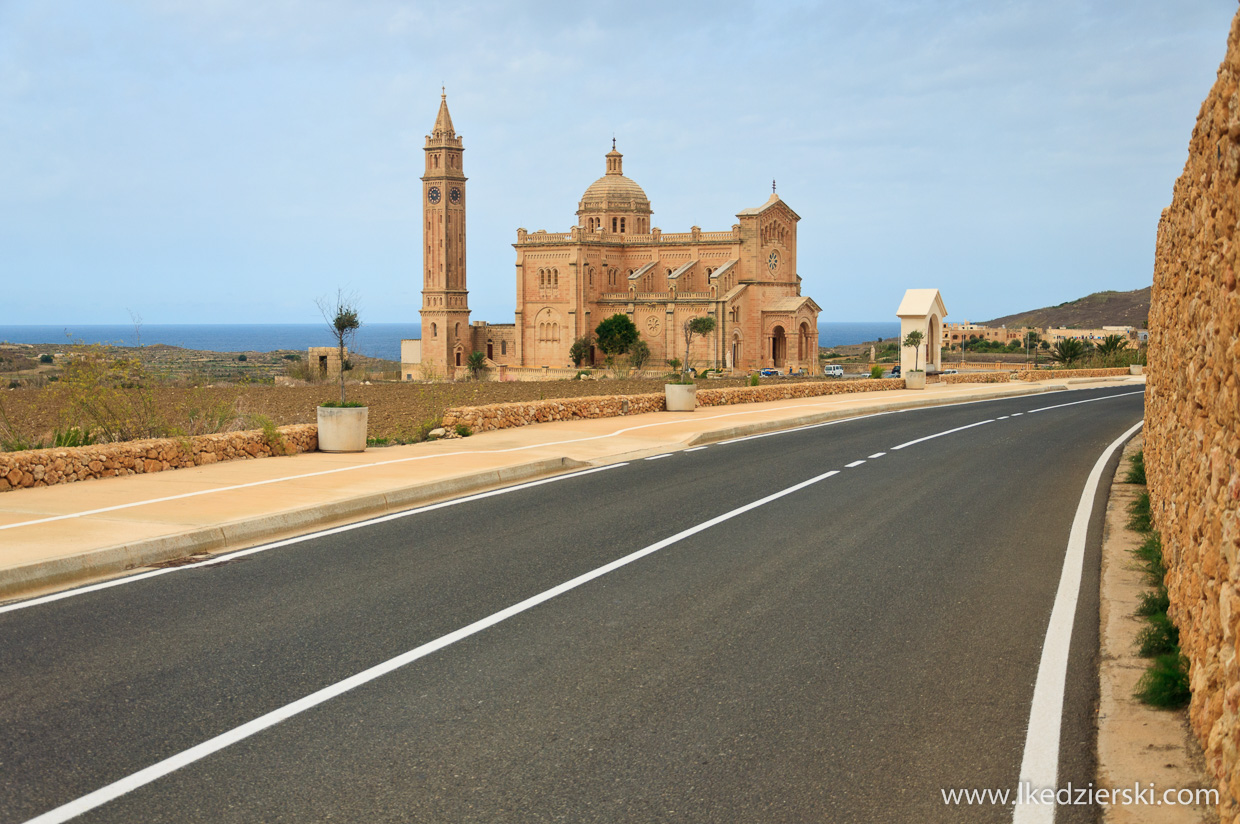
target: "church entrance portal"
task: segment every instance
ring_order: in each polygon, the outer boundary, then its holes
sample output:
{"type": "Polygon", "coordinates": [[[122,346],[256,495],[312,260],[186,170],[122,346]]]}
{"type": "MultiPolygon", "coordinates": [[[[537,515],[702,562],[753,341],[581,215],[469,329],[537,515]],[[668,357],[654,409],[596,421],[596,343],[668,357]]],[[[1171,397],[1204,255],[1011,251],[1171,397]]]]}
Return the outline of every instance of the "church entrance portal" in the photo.
{"type": "Polygon", "coordinates": [[[777,326],[772,330],[771,345],[771,356],[774,368],[781,368],[785,365],[786,357],[787,344],[785,332],[782,326],[777,326]]]}

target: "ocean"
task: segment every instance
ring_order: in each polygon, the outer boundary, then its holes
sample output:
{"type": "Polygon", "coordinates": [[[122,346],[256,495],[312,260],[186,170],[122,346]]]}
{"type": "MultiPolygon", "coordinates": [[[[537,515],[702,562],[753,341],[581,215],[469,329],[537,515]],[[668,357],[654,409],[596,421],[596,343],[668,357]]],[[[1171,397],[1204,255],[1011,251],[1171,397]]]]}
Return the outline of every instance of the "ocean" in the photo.
{"type": "MultiPolygon", "coordinates": [[[[141,345],[162,344],[196,350],[222,352],[265,352],[279,350],[303,350],[311,346],[330,346],[334,343],[325,324],[194,324],[176,325],[144,324],[136,331],[133,325],[68,325],[62,326],[0,325],[0,342],[38,344],[57,343],[103,343],[126,346],[141,345]]],[[[400,340],[420,337],[420,323],[368,323],[359,330],[353,350],[368,356],[395,361],[400,359],[400,340]]],[[[819,342],[822,347],[866,342],[898,336],[899,321],[883,322],[819,323],[819,342]]]]}

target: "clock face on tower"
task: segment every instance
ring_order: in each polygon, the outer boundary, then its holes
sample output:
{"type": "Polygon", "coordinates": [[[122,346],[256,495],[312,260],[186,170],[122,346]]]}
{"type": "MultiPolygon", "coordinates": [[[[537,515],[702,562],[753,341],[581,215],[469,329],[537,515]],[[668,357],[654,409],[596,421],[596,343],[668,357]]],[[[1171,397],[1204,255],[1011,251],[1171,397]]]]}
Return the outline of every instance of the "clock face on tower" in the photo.
{"type": "Polygon", "coordinates": [[[441,199],[441,193],[438,187],[432,186],[428,191],[427,196],[430,203],[435,204],[439,203],[441,199]]]}
{"type": "Polygon", "coordinates": [[[451,202],[455,204],[460,202],[461,196],[461,192],[459,188],[453,187],[450,191],[449,195],[451,202]]]}
{"type": "Polygon", "coordinates": [[[779,267],[779,255],[778,251],[772,251],[769,256],[768,261],[768,267],[773,273],[779,267]]]}

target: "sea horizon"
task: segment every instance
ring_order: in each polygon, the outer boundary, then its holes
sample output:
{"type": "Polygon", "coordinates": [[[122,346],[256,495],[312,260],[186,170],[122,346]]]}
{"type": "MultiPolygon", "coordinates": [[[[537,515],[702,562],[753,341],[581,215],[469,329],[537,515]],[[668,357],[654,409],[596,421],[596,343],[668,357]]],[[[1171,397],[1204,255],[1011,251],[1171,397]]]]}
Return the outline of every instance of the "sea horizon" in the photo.
{"type": "MultiPolygon", "coordinates": [[[[334,346],[334,341],[324,322],[304,324],[143,324],[137,327],[132,324],[0,325],[0,342],[24,344],[106,344],[130,347],[141,345],[169,345],[191,350],[231,353],[283,351],[302,351],[310,346],[334,346]]],[[[392,361],[400,361],[400,340],[421,337],[420,323],[366,323],[358,332],[352,349],[360,354],[392,361]]],[[[899,335],[899,321],[819,323],[819,345],[826,347],[870,342],[899,335]]]]}

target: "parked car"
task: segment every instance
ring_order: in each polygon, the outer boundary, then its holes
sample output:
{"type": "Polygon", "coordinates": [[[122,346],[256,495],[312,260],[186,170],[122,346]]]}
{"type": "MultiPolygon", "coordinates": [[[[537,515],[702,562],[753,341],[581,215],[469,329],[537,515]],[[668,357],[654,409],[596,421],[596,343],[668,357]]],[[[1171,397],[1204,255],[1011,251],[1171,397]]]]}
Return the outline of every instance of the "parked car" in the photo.
{"type": "Polygon", "coordinates": [[[824,365],[823,372],[824,376],[842,378],[844,374],[842,366],[838,364],[824,365]]]}
{"type": "Polygon", "coordinates": [[[765,377],[780,377],[781,374],[779,370],[774,368],[764,368],[759,371],[760,376],[765,377]]]}
{"type": "Polygon", "coordinates": [[[889,377],[896,378],[901,377],[901,367],[898,365],[894,365],[889,376],[889,377]]]}
{"type": "Polygon", "coordinates": [[[954,369],[945,369],[940,372],[941,375],[952,375],[959,374],[958,370],[954,369]]]}

